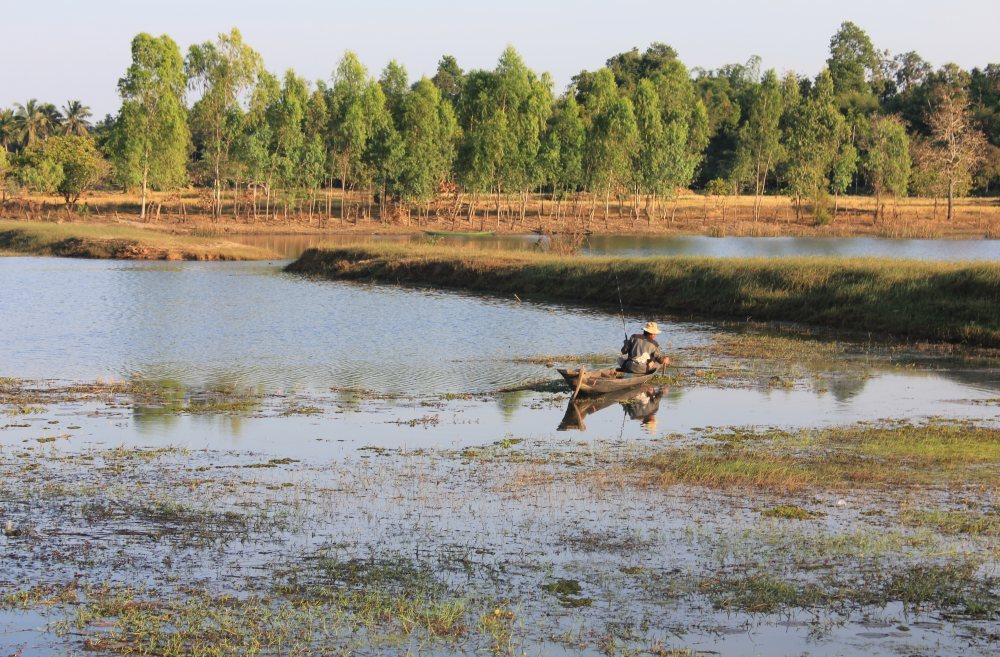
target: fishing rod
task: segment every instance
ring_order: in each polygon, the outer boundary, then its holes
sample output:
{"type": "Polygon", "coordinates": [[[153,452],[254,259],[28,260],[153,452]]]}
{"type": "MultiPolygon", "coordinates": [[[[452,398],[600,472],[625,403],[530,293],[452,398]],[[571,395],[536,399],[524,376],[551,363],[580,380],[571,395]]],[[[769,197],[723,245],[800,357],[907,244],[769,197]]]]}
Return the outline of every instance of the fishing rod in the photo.
{"type": "Polygon", "coordinates": [[[623,326],[623,332],[626,340],[628,340],[628,335],[625,320],[623,304],[618,275],[616,271],[615,273],[616,286],[617,290],[620,304],[621,318],[623,326]]]}

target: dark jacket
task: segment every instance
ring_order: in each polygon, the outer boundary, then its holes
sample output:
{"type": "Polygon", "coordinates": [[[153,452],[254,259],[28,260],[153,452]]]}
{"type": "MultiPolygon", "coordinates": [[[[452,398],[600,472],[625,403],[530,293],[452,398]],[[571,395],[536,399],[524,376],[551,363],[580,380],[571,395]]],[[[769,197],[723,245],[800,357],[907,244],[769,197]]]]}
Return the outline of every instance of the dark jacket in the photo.
{"type": "Polygon", "coordinates": [[[644,333],[639,333],[633,335],[626,340],[622,346],[621,353],[627,357],[622,366],[623,370],[631,373],[644,374],[649,372],[649,361],[662,362],[665,357],[659,345],[653,337],[644,333]]]}

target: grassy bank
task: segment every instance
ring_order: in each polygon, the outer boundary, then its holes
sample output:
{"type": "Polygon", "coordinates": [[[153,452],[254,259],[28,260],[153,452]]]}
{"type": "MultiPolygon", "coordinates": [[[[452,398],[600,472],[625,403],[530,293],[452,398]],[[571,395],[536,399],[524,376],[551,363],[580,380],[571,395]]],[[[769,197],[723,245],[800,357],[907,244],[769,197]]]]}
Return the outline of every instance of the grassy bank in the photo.
{"type": "Polygon", "coordinates": [[[680,313],[770,321],[790,321],[859,331],[993,347],[1000,347],[1000,266],[984,263],[928,263],[871,259],[723,259],[696,257],[618,258],[584,258],[508,252],[485,252],[421,246],[381,245],[309,249],[287,271],[334,278],[431,285],[539,299],[617,306],[616,275],[626,307],[658,313],[680,313]]]}
{"type": "Polygon", "coordinates": [[[163,231],[142,228],[128,225],[7,221],[0,220],[0,255],[38,255],[89,258],[103,258],[145,260],[262,260],[277,257],[274,253],[264,249],[243,245],[215,237],[201,237],[171,234],[163,231]]]}

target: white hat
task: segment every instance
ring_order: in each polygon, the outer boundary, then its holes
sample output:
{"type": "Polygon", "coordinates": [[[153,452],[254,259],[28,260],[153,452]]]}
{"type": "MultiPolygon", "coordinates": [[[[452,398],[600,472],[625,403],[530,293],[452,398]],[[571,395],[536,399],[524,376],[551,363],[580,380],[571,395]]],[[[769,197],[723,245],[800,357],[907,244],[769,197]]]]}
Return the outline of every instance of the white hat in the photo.
{"type": "Polygon", "coordinates": [[[650,321],[642,328],[643,332],[648,333],[652,335],[656,335],[662,332],[659,328],[656,322],[650,321]]]}

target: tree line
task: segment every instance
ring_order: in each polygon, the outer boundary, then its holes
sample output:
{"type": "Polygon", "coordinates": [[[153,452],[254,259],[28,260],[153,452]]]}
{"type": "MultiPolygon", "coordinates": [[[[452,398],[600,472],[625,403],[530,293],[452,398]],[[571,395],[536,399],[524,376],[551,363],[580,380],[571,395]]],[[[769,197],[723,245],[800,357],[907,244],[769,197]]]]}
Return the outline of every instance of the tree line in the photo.
{"type": "Polygon", "coordinates": [[[0,112],[0,174],[5,187],[62,194],[69,205],[94,185],[110,184],[139,194],[141,217],[147,217],[149,190],[172,190],[193,184],[206,192],[206,207],[215,218],[227,211],[253,219],[300,215],[354,219],[448,214],[520,224],[540,193],[543,216],[609,217],[612,208],[649,221],[665,217],[680,191],[697,188],[713,195],[752,194],[755,220],[765,194],[790,194],[799,214],[810,211],[817,222],[835,218],[841,193],[873,193],[879,215],[886,198],[910,194],[949,199],[968,193],[993,194],[1000,179],[1000,63],[966,71],[951,63],[935,70],[914,51],[895,56],[877,49],[861,28],[845,21],[831,39],[827,66],[814,78],[762,69],[758,58],[712,70],[688,69],[670,46],[659,43],[615,55],[598,71],[581,71],[559,96],[548,73],[539,75],[509,46],[492,69],[463,71],[454,57],[442,56],[434,76],[412,82],[402,65],[391,61],[376,79],[352,52],[346,52],[328,79],[311,83],[290,70],[278,78],[235,29],[183,52],[169,36],[136,35],[131,44],[131,63],[119,81],[120,111],[92,126],[88,107],[71,100],[61,110],[33,99],[0,112]]]}

